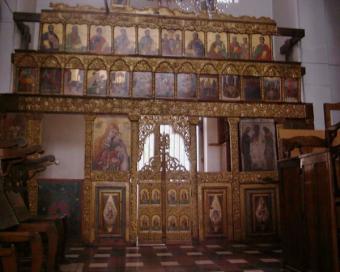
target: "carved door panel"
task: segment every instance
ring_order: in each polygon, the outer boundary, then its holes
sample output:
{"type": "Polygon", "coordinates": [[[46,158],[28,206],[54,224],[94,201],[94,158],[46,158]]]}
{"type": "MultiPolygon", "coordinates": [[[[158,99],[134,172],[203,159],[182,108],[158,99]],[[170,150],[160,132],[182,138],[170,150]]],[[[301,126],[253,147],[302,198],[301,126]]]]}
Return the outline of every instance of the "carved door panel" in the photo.
{"type": "Polygon", "coordinates": [[[192,184],[190,176],[190,170],[189,147],[190,140],[188,123],[186,118],[182,117],[163,117],[156,116],[152,117],[145,117],[141,119],[139,138],[140,144],[140,148],[138,168],[138,190],[139,194],[138,207],[138,238],[140,243],[148,243],[183,242],[191,240],[192,205],[191,196],[192,184]]]}

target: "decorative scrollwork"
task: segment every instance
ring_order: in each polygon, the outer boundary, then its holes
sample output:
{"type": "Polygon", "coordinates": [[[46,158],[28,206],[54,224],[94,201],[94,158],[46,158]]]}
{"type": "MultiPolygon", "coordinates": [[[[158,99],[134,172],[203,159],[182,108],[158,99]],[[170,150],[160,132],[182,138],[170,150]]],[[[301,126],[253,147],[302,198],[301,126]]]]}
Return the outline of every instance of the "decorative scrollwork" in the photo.
{"type": "Polygon", "coordinates": [[[88,69],[99,70],[106,70],[106,66],[103,60],[98,58],[93,60],[92,60],[88,67],[88,69]]]}
{"type": "Polygon", "coordinates": [[[61,66],[60,62],[58,60],[55,56],[50,56],[52,55],[48,56],[44,59],[42,63],[42,67],[55,68],[60,68],[61,66]]]}
{"type": "Polygon", "coordinates": [[[18,59],[16,66],[19,67],[36,67],[38,66],[36,61],[32,55],[24,55],[18,59]]]}
{"type": "Polygon", "coordinates": [[[84,66],[82,62],[79,58],[75,57],[74,57],[70,59],[66,62],[65,68],[78,69],[84,69],[84,66]]]}
{"type": "Polygon", "coordinates": [[[115,61],[112,65],[110,69],[112,71],[130,71],[130,69],[126,62],[122,59],[119,59],[115,61]]]}

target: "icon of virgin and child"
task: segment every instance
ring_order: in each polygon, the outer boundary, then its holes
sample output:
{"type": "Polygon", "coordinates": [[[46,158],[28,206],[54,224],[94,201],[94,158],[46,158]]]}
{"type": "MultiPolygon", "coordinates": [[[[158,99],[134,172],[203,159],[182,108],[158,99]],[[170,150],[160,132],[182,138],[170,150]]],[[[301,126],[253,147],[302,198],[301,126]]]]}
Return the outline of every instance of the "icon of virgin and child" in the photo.
{"type": "Polygon", "coordinates": [[[102,171],[129,171],[130,159],[128,153],[127,148],[121,136],[118,125],[114,123],[110,123],[106,128],[103,134],[95,143],[94,154],[94,158],[92,164],[93,170],[102,171]]]}

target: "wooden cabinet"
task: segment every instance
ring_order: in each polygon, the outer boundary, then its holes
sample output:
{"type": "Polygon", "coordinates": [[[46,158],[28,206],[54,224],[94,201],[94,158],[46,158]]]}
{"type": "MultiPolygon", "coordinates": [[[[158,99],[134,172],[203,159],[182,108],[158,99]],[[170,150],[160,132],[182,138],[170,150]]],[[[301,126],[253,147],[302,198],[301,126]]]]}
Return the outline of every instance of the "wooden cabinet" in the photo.
{"type": "Polygon", "coordinates": [[[332,149],[332,151],[302,155],[300,157],[284,160],[279,162],[281,216],[281,220],[283,255],[283,263],[286,268],[299,271],[317,271],[324,272],[339,271],[338,264],[338,246],[336,209],[337,199],[336,188],[337,180],[335,168],[335,159],[338,149],[332,149]]]}

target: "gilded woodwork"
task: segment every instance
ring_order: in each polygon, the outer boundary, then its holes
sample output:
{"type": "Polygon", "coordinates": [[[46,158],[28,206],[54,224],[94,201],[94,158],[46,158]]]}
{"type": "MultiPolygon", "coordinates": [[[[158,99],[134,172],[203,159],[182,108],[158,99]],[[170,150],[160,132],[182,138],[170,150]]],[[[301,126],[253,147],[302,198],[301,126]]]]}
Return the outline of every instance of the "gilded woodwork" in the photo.
{"type": "Polygon", "coordinates": [[[131,161],[130,182],[130,186],[129,197],[126,198],[130,205],[128,210],[129,212],[129,224],[127,224],[126,229],[128,231],[129,237],[127,240],[134,243],[137,239],[137,229],[138,225],[137,218],[137,169],[138,155],[139,147],[138,143],[139,123],[140,117],[136,115],[128,115],[131,122],[131,161]]]}
{"type": "Polygon", "coordinates": [[[75,57],[68,59],[68,60],[66,64],[65,63],[65,68],[76,69],[84,69],[84,66],[80,59],[76,57],[75,57]]]}
{"type": "Polygon", "coordinates": [[[233,217],[233,234],[235,240],[239,240],[241,235],[241,221],[240,198],[240,179],[238,175],[240,168],[240,156],[238,146],[239,148],[239,124],[240,118],[228,118],[230,132],[230,136],[231,154],[230,158],[231,162],[231,168],[232,176],[231,180],[232,184],[232,205],[233,213],[232,211],[233,217]]]}
{"type": "Polygon", "coordinates": [[[192,194],[192,211],[191,211],[193,215],[192,218],[192,239],[197,240],[199,239],[199,219],[198,196],[197,161],[197,132],[196,128],[200,118],[196,118],[192,117],[188,119],[190,127],[189,129],[190,137],[190,156],[189,156],[191,164],[191,173],[190,173],[192,181],[192,188],[191,186],[192,194]]]}
{"type": "Polygon", "coordinates": [[[264,17],[258,18],[248,16],[236,17],[229,15],[225,15],[214,13],[209,17],[205,12],[198,15],[191,13],[186,13],[176,10],[170,10],[165,8],[155,9],[147,9],[141,10],[130,8],[117,8],[113,10],[107,15],[103,9],[99,9],[89,6],[70,6],[66,4],[52,4],[53,10],[46,10],[41,13],[41,21],[44,23],[55,23],[96,24],[134,26],[153,27],[159,27],[191,30],[196,31],[208,31],[212,29],[217,32],[224,31],[234,33],[239,33],[271,35],[277,34],[277,27],[275,21],[269,18],[264,17]]]}
{"type": "Polygon", "coordinates": [[[138,172],[138,177],[140,201],[138,210],[139,218],[139,223],[138,236],[141,242],[160,242],[164,241],[171,242],[187,242],[192,240],[192,232],[197,234],[197,223],[192,215],[192,210],[196,203],[192,196],[196,195],[191,193],[195,189],[193,178],[188,170],[182,165],[178,159],[170,156],[169,151],[169,135],[165,134],[159,134],[160,125],[171,125],[174,132],[179,134],[184,141],[185,151],[191,163],[194,155],[191,148],[196,148],[190,146],[191,141],[190,132],[193,131],[190,127],[189,119],[187,117],[165,116],[142,116],[140,121],[139,144],[140,148],[139,153],[139,158],[143,149],[146,137],[152,133],[155,133],[155,154],[138,172]],[[152,201],[142,202],[146,199],[150,199],[152,190],[158,190],[161,195],[159,204],[149,202],[152,201]],[[151,221],[154,216],[160,216],[162,227],[157,230],[151,228],[151,221]],[[181,190],[186,190],[188,199],[188,203],[183,204],[179,202],[179,198],[181,190]],[[189,224],[186,230],[180,229],[180,221],[183,216],[187,218],[189,224]],[[172,191],[177,195],[175,203],[169,203],[168,194],[172,191]],[[175,229],[169,229],[169,221],[171,217],[176,219],[175,229]],[[148,197],[144,196],[146,193],[148,197]]]}
{"type": "MultiPolygon", "coordinates": [[[[18,95],[18,112],[39,113],[51,112],[60,113],[78,113],[85,114],[86,130],[85,159],[85,176],[83,188],[82,235],[85,241],[92,242],[96,239],[95,230],[95,187],[101,185],[110,186],[114,183],[126,188],[127,195],[125,239],[131,242],[136,242],[138,238],[144,241],[162,241],[162,232],[141,230],[140,221],[142,215],[148,216],[151,222],[153,215],[162,213],[160,205],[137,205],[138,194],[144,189],[162,189],[161,184],[162,177],[161,151],[156,149],[155,155],[144,168],[138,171],[137,166],[142,155],[145,139],[159,128],[160,124],[171,124],[175,132],[182,136],[185,144],[185,152],[192,164],[189,172],[175,159],[166,155],[166,190],[175,190],[188,189],[190,193],[190,202],[180,207],[169,206],[165,214],[174,216],[178,219],[182,216],[188,216],[191,221],[190,231],[170,231],[165,234],[168,241],[187,241],[194,239],[204,240],[203,198],[205,189],[227,189],[228,239],[239,240],[245,236],[245,226],[244,188],[276,188],[277,172],[240,172],[239,135],[239,118],[282,118],[303,119],[307,118],[307,104],[284,103],[218,102],[184,101],[147,99],[138,99],[52,96],[42,95],[18,95]],[[131,167],[129,172],[114,172],[108,173],[93,171],[91,167],[92,157],[93,127],[96,114],[119,114],[129,116],[131,123],[131,167]],[[196,128],[200,117],[227,117],[229,125],[231,172],[209,173],[197,172],[197,141],[196,128]]],[[[225,74],[262,77],[301,78],[301,67],[299,63],[266,62],[227,60],[198,59],[182,57],[123,56],[67,53],[19,52],[14,53],[13,62],[15,67],[83,69],[88,70],[177,73],[212,74],[221,76],[225,74]]],[[[54,10],[41,12],[41,23],[52,23],[121,26],[138,28],[139,27],[188,31],[219,32],[272,35],[277,33],[276,22],[267,18],[239,17],[213,14],[211,19],[205,14],[196,15],[163,9],[134,10],[130,8],[115,10],[108,14],[100,9],[95,9],[89,6],[71,6],[64,4],[51,4],[54,10]]],[[[31,117],[28,121],[28,139],[31,144],[41,144],[41,117],[31,117]]],[[[37,210],[37,184],[34,180],[29,186],[30,209],[34,214],[37,210]]],[[[155,136],[155,145],[160,147],[159,132],[155,136]]],[[[132,75],[130,81],[130,94],[132,86],[132,75]]],[[[136,31],[136,48],[138,48],[136,31]]]]}
{"type": "MultiPolygon", "coordinates": [[[[27,140],[29,145],[41,145],[42,141],[41,134],[42,133],[41,126],[42,116],[40,115],[28,115],[27,118],[27,140]]],[[[34,176],[28,183],[28,188],[29,206],[30,212],[35,215],[37,214],[38,208],[38,183],[36,178],[34,176]]]]}
{"type": "MultiPolygon", "coordinates": [[[[121,171],[112,171],[108,172],[100,171],[92,171],[92,147],[94,131],[94,125],[95,119],[99,116],[93,115],[86,115],[85,120],[86,124],[85,129],[86,133],[85,148],[85,177],[83,189],[83,203],[82,234],[85,241],[90,242],[94,242],[96,238],[95,225],[96,225],[95,218],[96,211],[94,206],[95,198],[95,190],[96,186],[101,185],[108,186],[112,185],[126,188],[126,199],[131,202],[126,204],[126,213],[125,218],[130,220],[129,224],[125,224],[125,239],[135,241],[136,237],[136,224],[135,220],[136,214],[136,209],[135,202],[132,201],[136,199],[135,193],[136,191],[136,169],[131,166],[131,171],[127,172],[121,171]]],[[[135,123],[137,119],[131,116],[130,121],[133,120],[131,128],[131,140],[133,141],[131,147],[131,163],[136,162],[135,156],[137,143],[135,135],[137,132],[135,123]]]]}
{"type": "Polygon", "coordinates": [[[232,102],[228,103],[210,102],[179,101],[161,100],[134,100],[130,99],[100,98],[69,97],[36,95],[32,96],[28,95],[18,95],[18,112],[35,112],[78,113],[89,114],[93,113],[104,114],[125,114],[148,115],[204,116],[207,117],[237,117],[241,116],[245,118],[250,117],[263,117],[304,119],[306,116],[306,104],[298,104],[257,103],[242,103],[232,102]]]}
{"type": "Polygon", "coordinates": [[[241,220],[242,231],[241,236],[242,239],[246,239],[249,238],[247,234],[247,220],[246,215],[247,217],[247,212],[249,213],[251,211],[247,211],[246,203],[246,191],[249,190],[258,191],[261,195],[261,193],[266,191],[267,190],[272,190],[273,194],[272,213],[273,213],[271,216],[273,224],[274,231],[273,235],[278,236],[280,232],[280,225],[279,220],[280,222],[279,207],[279,185],[277,184],[242,184],[240,188],[241,189],[240,198],[240,202],[242,215],[241,220]]]}
{"type": "MultiPolygon", "coordinates": [[[[111,182],[93,182],[92,181],[90,190],[91,192],[91,200],[90,207],[91,213],[90,222],[89,226],[90,232],[89,240],[92,242],[97,238],[96,235],[96,224],[97,226],[96,217],[97,208],[96,205],[96,189],[97,187],[110,189],[114,186],[116,188],[125,188],[125,210],[121,211],[125,213],[124,216],[125,220],[125,225],[128,225],[127,222],[131,223],[130,222],[130,205],[133,204],[129,202],[130,197],[129,186],[130,185],[125,182],[121,182],[117,181],[113,183],[111,182]]],[[[130,231],[129,227],[125,227],[124,234],[125,235],[124,240],[128,241],[130,236],[129,231],[130,231]]]]}
{"type": "Polygon", "coordinates": [[[24,52],[18,51],[14,54],[13,64],[18,67],[40,67],[40,66],[56,68],[64,67],[72,58],[78,58],[85,69],[96,69],[94,63],[98,63],[98,69],[110,70],[111,65],[116,63],[119,60],[121,64],[126,64],[121,66],[125,71],[128,66],[130,71],[146,71],[155,72],[160,64],[167,63],[174,73],[181,73],[185,72],[196,73],[205,73],[222,74],[226,73],[237,74],[241,76],[267,76],[274,71],[276,76],[297,78],[301,78],[301,67],[299,63],[270,62],[259,62],[248,60],[249,61],[226,60],[194,59],[182,57],[183,58],[142,56],[124,56],[123,60],[121,56],[105,55],[92,55],[61,53],[24,52]]]}

